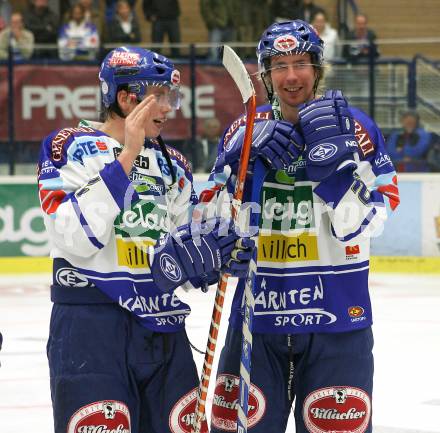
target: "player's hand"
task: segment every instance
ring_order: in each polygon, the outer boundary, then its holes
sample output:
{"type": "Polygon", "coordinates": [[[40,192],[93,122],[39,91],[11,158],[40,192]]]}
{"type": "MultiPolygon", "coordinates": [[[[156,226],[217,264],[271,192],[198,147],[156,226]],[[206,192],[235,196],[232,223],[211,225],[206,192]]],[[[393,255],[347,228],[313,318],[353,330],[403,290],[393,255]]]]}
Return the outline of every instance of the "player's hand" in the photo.
{"type": "MultiPolygon", "coordinates": [[[[252,171],[252,163],[257,157],[261,157],[271,169],[284,169],[296,161],[303,148],[303,140],[300,134],[297,133],[294,125],[285,121],[267,120],[254,123],[249,171],[252,171]]],[[[226,144],[223,153],[219,156],[221,164],[228,164],[231,168],[233,174],[237,174],[239,161],[245,133],[245,127],[243,126],[238,130],[226,144]]]]}
{"type": "Polygon", "coordinates": [[[355,130],[354,120],[349,110],[347,101],[339,90],[328,90],[322,97],[301,106],[298,115],[298,119],[305,143],[305,150],[306,168],[309,179],[313,181],[322,181],[336,172],[347,169],[353,170],[356,166],[353,156],[357,151],[358,144],[354,134],[355,130]]]}
{"type": "Polygon", "coordinates": [[[215,218],[199,223],[194,223],[181,226],[158,242],[149,258],[151,273],[158,287],[165,292],[171,291],[189,280],[205,275],[212,275],[213,271],[218,272],[222,267],[231,258],[231,254],[239,237],[233,224],[228,220],[215,218]]]}
{"type": "Polygon", "coordinates": [[[135,160],[142,150],[146,136],[150,136],[148,128],[154,128],[153,119],[160,117],[160,108],[155,95],[150,95],[138,103],[135,96],[128,93],[127,98],[129,98],[128,103],[134,105],[133,109],[127,116],[125,120],[125,130],[124,147],[118,159],[127,175],[131,172],[135,160]]]}
{"type": "Polygon", "coordinates": [[[223,268],[223,270],[232,276],[240,278],[245,278],[248,273],[249,264],[252,258],[255,247],[255,243],[253,239],[248,237],[244,238],[241,238],[236,241],[233,251],[231,253],[231,259],[227,262],[223,268]]]}
{"type": "MultiPolygon", "coordinates": [[[[132,103],[136,105],[128,115],[125,120],[125,134],[124,147],[131,153],[139,155],[144,145],[145,137],[149,135],[148,130],[149,126],[153,119],[160,116],[160,108],[156,98],[154,95],[149,95],[139,103],[136,100],[134,94],[132,103]]],[[[132,95],[128,94],[128,98],[132,97],[132,95]]]]}

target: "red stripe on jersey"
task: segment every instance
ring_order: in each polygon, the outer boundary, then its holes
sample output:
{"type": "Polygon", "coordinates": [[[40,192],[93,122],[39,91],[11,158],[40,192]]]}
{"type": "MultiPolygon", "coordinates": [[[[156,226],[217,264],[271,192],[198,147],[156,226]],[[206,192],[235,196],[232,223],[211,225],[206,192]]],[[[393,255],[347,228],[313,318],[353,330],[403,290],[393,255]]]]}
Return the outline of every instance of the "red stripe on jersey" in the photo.
{"type": "Polygon", "coordinates": [[[46,214],[51,214],[55,212],[63,200],[66,195],[65,191],[59,191],[61,190],[56,191],[40,189],[39,194],[40,198],[41,206],[43,210],[46,214]]]}

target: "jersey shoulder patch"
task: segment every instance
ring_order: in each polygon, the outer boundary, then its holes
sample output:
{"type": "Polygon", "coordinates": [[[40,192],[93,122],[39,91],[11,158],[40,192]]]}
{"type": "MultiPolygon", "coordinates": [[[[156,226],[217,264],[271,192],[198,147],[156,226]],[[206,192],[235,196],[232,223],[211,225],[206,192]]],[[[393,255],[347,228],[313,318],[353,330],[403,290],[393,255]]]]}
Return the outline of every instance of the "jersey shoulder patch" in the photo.
{"type": "MultiPolygon", "coordinates": [[[[227,147],[227,144],[238,129],[246,124],[246,116],[247,115],[243,114],[233,122],[227,130],[224,135],[223,143],[223,147],[227,147]]],[[[273,118],[273,116],[270,105],[265,105],[257,108],[257,111],[255,115],[255,121],[264,120],[269,120],[273,118]]]]}
{"type": "Polygon", "coordinates": [[[55,162],[60,162],[65,154],[66,150],[70,144],[74,139],[76,135],[85,133],[86,134],[100,135],[100,133],[94,129],[90,127],[86,126],[78,126],[80,127],[65,128],[54,132],[47,138],[51,138],[48,144],[50,146],[49,153],[51,159],[55,162]]]}
{"type": "Polygon", "coordinates": [[[372,136],[374,132],[373,127],[377,131],[378,129],[372,120],[361,110],[357,108],[350,107],[350,111],[351,111],[354,118],[355,128],[355,136],[359,146],[359,152],[361,159],[365,159],[370,156],[374,155],[376,148],[376,144],[374,139],[372,136]]]}

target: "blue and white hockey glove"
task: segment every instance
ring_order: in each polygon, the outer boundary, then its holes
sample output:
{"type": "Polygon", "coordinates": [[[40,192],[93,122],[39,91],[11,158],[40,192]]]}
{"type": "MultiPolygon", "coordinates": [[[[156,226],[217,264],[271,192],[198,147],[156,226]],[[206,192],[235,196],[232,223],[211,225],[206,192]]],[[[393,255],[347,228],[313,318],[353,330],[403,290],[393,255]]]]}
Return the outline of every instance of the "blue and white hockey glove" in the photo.
{"type": "Polygon", "coordinates": [[[231,254],[231,258],[222,269],[228,273],[232,276],[240,278],[245,278],[247,275],[250,261],[251,261],[253,253],[255,246],[255,241],[251,238],[242,238],[238,239],[233,250],[231,254]]]}
{"type": "Polygon", "coordinates": [[[341,91],[337,90],[328,90],[323,97],[301,106],[299,110],[299,122],[305,143],[305,149],[306,169],[309,179],[313,181],[322,181],[337,172],[350,168],[354,170],[356,166],[353,156],[357,151],[358,144],[354,134],[355,130],[354,120],[348,108],[348,104],[341,91]]]}
{"type": "MultiPolygon", "coordinates": [[[[287,167],[297,160],[303,148],[303,140],[301,135],[297,133],[293,124],[285,121],[267,120],[255,122],[253,130],[252,145],[248,171],[252,171],[252,163],[259,156],[267,163],[268,167],[275,169],[282,169],[287,167]]],[[[245,134],[245,127],[241,126],[226,145],[223,152],[219,157],[218,163],[225,165],[229,165],[233,174],[237,174],[240,156],[245,134]]]]}
{"type": "Polygon", "coordinates": [[[153,254],[149,255],[151,273],[157,286],[164,292],[169,292],[191,279],[197,280],[203,275],[208,275],[212,281],[213,271],[220,271],[223,265],[229,261],[236,242],[239,238],[234,225],[223,219],[215,218],[201,223],[184,225],[169,233],[155,245],[153,254]]]}

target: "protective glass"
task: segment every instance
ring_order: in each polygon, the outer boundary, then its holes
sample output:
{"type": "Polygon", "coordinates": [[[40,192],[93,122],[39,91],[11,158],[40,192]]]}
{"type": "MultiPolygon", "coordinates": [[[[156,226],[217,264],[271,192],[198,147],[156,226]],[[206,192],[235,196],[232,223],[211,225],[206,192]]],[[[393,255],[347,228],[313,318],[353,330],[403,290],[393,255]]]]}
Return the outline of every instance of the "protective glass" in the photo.
{"type": "Polygon", "coordinates": [[[318,67],[321,65],[305,62],[296,62],[298,63],[288,64],[281,63],[267,69],[266,68],[266,72],[269,72],[277,74],[281,74],[286,72],[291,68],[295,70],[296,71],[303,71],[314,67],[318,67]]]}
{"type": "Polygon", "coordinates": [[[146,96],[152,95],[151,94],[155,96],[158,103],[161,106],[169,105],[174,111],[180,108],[181,104],[182,95],[180,91],[180,87],[173,85],[170,86],[162,83],[151,83],[143,81],[139,81],[132,83],[128,84],[128,92],[136,94],[137,98],[139,102],[143,100],[146,96]],[[170,90],[168,91],[164,91],[165,88],[170,90]]]}

